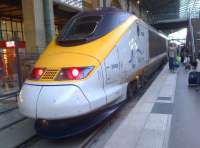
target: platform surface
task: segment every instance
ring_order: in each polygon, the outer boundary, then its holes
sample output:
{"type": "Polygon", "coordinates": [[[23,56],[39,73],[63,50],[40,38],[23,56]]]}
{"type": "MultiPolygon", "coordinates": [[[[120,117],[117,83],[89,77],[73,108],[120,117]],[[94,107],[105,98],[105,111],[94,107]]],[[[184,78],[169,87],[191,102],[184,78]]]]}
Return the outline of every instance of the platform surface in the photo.
{"type": "Polygon", "coordinates": [[[169,148],[200,148],[200,87],[192,88],[188,88],[187,83],[187,79],[188,75],[184,70],[182,67],[178,72],[176,92],[175,95],[174,106],[172,122],[171,127],[171,131],[169,143],[169,148]]]}
{"type": "Polygon", "coordinates": [[[190,147],[195,148],[200,148],[200,139],[199,141],[200,129],[200,89],[196,88],[188,88],[187,77],[188,79],[188,72],[186,72],[182,66],[175,73],[171,73],[168,68],[168,64],[165,67],[146,92],[145,93],[137,104],[132,110],[127,117],[114,133],[104,146],[104,148],[116,148],[120,147],[127,148],[186,148],[190,147]]]}

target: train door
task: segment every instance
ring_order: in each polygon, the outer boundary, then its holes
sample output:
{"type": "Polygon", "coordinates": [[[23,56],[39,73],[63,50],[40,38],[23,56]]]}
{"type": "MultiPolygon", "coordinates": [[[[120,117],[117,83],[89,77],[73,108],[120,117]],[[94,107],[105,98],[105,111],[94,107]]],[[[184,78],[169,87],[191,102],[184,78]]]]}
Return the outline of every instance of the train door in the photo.
{"type": "Polygon", "coordinates": [[[120,84],[120,78],[119,57],[118,53],[117,48],[114,48],[110,54],[105,60],[104,64],[105,68],[105,77],[104,82],[105,86],[104,86],[107,97],[107,103],[111,102],[116,99],[121,97],[121,92],[122,86],[120,84]]]}

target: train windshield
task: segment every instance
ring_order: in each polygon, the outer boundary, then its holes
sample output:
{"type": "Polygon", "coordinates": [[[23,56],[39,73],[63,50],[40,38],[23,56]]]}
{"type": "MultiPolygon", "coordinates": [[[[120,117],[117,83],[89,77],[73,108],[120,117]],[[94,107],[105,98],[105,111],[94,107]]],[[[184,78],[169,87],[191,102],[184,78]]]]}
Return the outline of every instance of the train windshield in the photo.
{"type": "Polygon", "coordinates": [[[72,20],[64,27],[62,32],[60,36],[58,36],[57,41],[57,42],[59,45],[68,46],[78,45],[79,44],[84,43],[90,40],[96,31],[100,22],[101,22],[102,18],[101,16],[87,16],[83,17],[79,17],[72,20]]]}
{"type": "Polygon", "coordinates": [[[93,34],[91,33],[94,33],[101,19],[101,17],[95,16],[88,16],[90,17],[86,17],[80,18],[75,20],[74,22],[66,32],[65,37],[68,38],[84,38],[89,36],[93,34]]]}
{"type": "Polygon", "coordinates": [[[74,46],[84,44],[100,38],[110,32],[115,28],[124,22],[129,18],[130,14],[128,13],[123,12],[119,10],[113,9],[103,9],[99,11],[83,12],[78,14],[71,19],[64,27],[61,33],[57,38],[56,43],[61,46],[74,46]]]}

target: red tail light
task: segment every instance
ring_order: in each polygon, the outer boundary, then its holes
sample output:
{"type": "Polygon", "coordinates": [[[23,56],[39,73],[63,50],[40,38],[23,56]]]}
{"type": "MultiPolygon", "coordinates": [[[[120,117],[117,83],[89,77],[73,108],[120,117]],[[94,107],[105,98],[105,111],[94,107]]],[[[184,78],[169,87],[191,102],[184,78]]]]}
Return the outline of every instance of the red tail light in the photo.
{"type": "Polygon", "coordinates": [[[71,78],[69,79],[80,79],[81,73],[81,69],[79,68],[73,68],[69,69],[69,70],[68,74],[69,72],[68,76],[71,78]]]}
{"type": "Polygon", "coordinates": [[[57,80],[78,80],[86,78],[93,69],[93,67],[74,67],[72,68],[63,68],[60,72],[57,78],[57,80]]]}
{"type": "Polygon", "coordinates": [[[40,79],[43,74],[44,74],[45,70],[44,68],[34,68],[31,73],[31,77],[30,78],[34,80],[36,80],[40,79]]]}

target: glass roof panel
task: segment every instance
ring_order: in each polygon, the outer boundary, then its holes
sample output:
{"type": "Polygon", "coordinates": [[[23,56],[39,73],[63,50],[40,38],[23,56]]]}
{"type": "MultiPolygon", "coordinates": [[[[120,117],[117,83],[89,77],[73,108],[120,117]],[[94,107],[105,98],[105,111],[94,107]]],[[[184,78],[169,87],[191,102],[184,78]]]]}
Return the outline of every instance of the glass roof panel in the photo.
{"type": "Polygon", "coordinates": [[[180,18],[187,18],[190,11],[191,11],[191,17],[194,18],[198,18],[200,14],[199,15],[200,11],[200,0],[180,0],[179,15],[180,18]]]}
{"type": "Polygon", "coordinates": [[[83,0],[62,0],[60,1],[67,5],[77,8],[82,9],[83,7],[83,0]]]}
{"type": "Polygon", "coordinates": [[[200,0],[142,0],[141,5],[142,10],[145,15],[143,16],[147,16],[149,21],[154,23],[156,22],[169,20],[182,19],[187,19],[189,16],[191,10],[191,17],[194,18],[200,18],[200,0]],[[148,13],[148,14],[146,13],[147,11],[148,13]]]}

